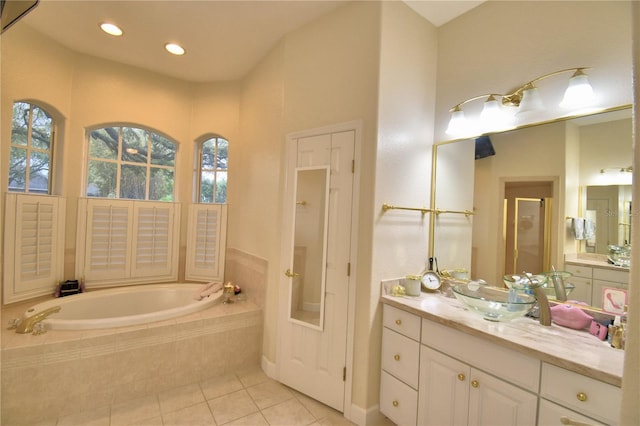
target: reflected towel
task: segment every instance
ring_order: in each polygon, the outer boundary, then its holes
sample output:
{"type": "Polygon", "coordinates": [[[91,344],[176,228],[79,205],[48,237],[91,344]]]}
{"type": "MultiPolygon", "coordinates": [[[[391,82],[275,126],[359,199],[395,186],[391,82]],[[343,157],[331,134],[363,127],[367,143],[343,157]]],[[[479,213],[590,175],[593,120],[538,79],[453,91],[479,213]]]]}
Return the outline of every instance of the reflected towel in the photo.
{"type": "Polygon", "coordinates": [[[209,282],[197,291],[192,297],[196,300],[200,300],[222,289],[222,282],[209,282]]]}
{"type": "Polygon", "coordinates": [[[589,241],[590,246],[591,245],[595,245],[595,234],[596,226],[595,222],[589,219],[585,219],[584,226],[584,238],[589,241]]]}
{"type": "Polygon", "coordinates": [[[572,219],[572,229],[574,237],[577,240],[584,240],[585,238],[585,218],[576,217],[572,219]]]}

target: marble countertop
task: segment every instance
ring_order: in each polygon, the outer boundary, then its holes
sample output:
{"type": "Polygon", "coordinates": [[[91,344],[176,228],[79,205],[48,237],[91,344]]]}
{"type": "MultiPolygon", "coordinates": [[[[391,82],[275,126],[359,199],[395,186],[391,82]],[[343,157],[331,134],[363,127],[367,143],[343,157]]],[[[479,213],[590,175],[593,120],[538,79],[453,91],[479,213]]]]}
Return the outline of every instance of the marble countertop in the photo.
{"type": "Polygon", "coordinates": [[[446,297],[440,293],[423,293],[418,297],[382,295],[381,302],[415,314],[421,317],[484,339],[571,371],[620,387],[621,385],[624,360],[624,350],[614,349],[605,341],[600,340],[586,331],[570,329],[553,324],[547,327],[528,317],[519,318],[506,322],[491,322],[470,311],[457,299],[446,297]]]}
{"type": "Polygon", "coordinates": [[[605,255],[597,255],[581,254],[583,253],[575,255],[566,255],[565,260],[565,264],[581,265],[613,270],[620,271],[629,271],[629,268],[620,266],[614,265],[608,262],[605,255]]]}

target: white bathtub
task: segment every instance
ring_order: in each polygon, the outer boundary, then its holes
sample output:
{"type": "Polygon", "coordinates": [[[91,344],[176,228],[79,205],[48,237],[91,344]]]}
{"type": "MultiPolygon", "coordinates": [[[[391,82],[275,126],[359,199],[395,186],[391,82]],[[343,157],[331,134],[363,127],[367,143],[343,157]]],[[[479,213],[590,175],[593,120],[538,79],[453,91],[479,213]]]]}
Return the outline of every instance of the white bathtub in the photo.
{"type": "Polygon", "coordinates": [[[37,304],[29,308],[24,315],[28,317],[51,307],[60,306],[62,310],[50,315],[44,322],[48,329],[72,330],[109,328],[148,323],[182,316],[208,308],[221,300],[222,290],[200,300],[193,298],[204,285],[179,283],[177,284],[164,284],[142,285],[130,287],[91,291],[80,294],[58,298],[37,304]]]}

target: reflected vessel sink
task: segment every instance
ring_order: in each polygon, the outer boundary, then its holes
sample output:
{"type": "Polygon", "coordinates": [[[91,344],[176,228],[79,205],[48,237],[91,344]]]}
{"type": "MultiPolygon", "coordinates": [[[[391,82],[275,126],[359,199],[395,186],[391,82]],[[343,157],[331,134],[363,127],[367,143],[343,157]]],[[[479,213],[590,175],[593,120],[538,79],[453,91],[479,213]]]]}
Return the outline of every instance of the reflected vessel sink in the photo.
{"type": "Polygon", "coordinates": [[[485,319],[491,321],[508,321],[523,316],[529,312],[536,302],[536,298],[534,296],[497,287],[488,286],[470,282],[471,283],[457,284],[451,289],[456,298],[472,311],[480,315],[485,319]]]}

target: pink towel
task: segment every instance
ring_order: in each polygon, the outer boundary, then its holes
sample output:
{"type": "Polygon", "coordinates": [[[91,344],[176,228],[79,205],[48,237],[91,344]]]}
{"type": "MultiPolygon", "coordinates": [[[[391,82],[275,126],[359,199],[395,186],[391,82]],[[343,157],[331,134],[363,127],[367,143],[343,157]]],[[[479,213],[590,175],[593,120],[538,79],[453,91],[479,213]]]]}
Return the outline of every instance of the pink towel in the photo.
{"type": "Polygon", "coordinates": [[[200,300],[222,289],[222,283],[218,282],[210,282],[206,284],[195,293],[193,297],[196,300],[200,300]]]}

